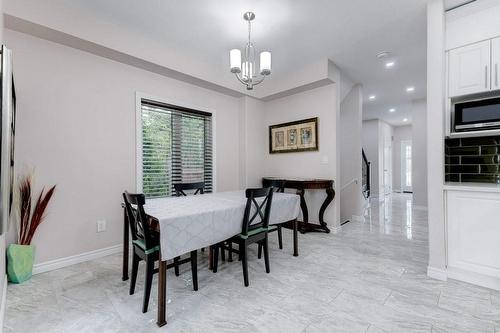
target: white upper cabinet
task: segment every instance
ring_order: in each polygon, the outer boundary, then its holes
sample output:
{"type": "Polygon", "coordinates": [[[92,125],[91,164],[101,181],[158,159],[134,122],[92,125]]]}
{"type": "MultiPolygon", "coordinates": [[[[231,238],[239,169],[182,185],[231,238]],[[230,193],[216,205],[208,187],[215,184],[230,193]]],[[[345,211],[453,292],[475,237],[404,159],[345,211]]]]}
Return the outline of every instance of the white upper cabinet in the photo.
{"type": "Polygon", "coordinates": [[[500,88],[500,37],[492,40],[491,45],[492,50],[491,51],[491,64],[492,68],[491,73],[491,85],[493,90],[499,90],[500,88]]]}
{"type": "Polygon", "coordinates": [[[455,49],[449,51],[449,66],[448,70],[449,76],[449,97],[453,97],[483,92],[491,90],[491,70],[490,65],[491,63],[490,50],[491,40],[482,42],[455,49]]]}

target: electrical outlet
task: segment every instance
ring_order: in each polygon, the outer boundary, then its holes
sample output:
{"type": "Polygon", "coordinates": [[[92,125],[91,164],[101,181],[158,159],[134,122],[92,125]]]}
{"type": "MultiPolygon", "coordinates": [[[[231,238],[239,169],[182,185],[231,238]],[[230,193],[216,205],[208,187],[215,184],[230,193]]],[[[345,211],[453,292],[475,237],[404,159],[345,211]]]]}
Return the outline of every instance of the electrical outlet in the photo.
{"type": "Polygon", "coordinates": [[[98,220],[97,223],[97,233],[106,231],[106,220],[98,220]]]}

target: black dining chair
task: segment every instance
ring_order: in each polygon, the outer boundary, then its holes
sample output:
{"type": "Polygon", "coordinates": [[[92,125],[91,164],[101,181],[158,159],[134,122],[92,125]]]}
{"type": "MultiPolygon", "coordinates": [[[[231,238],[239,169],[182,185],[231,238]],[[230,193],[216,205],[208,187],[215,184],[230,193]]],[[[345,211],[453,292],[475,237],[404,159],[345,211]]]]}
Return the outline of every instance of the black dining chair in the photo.
{"type": "MultiPolygon", "coordinates": [[[[279,193],[284,193],[285,186],[285,180],[275,179],[274,180],[270,181],[269,185],[273,190],[274,192],[279,193]]],[[[282,224],[276,224],[271,226],[270,226],[268,231],[269,233],[277,231],[278,237],[278,241],[279,249],[283,249],[282,228],[282,224]]],[[[259,245],[258,250],[258,257],[260,260],[262,253],[262,247],[263,246],[259,245]]],[[[288,223],[289,222],[285,222],[284,224],[288,223]]]]}
{"type": "MultiPolygon", "coordinates": [[[[257,243],[263,247],[266,273],[270,273],[270,268],[268,246],[268,233],[269,221],[273,192],[271,188],[263,188],[259,189],[247,189],[245,192],[247,198],[242,225],[242,232],[228,240],[228,242],[238,244],[238,251],[230,249],[230,252],[237,252],[242,262],[244,284],[247,288],[249,284],[248,273],[248,246],[252,244],[257,243]],[[259,198],[264,198],[261,202],[256,201],[259,198]]],[[[213,266],[213,272],[217,273],[218,257],[218,249],[224,247],[224,241],[212,246],[214,247],[213,266]]]]}
{"type": "Polygon", "coordinates": [[[204,190],[205,184],[204,182],[195,182],[193,183],[180,183],[174,184],[174,188],[177,196],[186,196],[188,195],[184,192],[187,191],[194,190],[194,195],[199,194],[204,194],[204,190]]]}
{"type": "MultiPolygon", "coordinates": [[[[204,182],[194,182],[192,183],[178,183],[174,184],[174,189],[176,193],[176,196],[180,197],[183,196],[187,196],[186,192],[184,191],[194,191],[193,194],[194,195],[200,194],[204,194],[204,190],[205,184],[204,182]]],[[[176,257],[175,259],[174,257],[174,267],[175,275],[178,276],[180,275],[179,268],[179,263],[181,259],[180,257],[176,257]]],[[[204,249],[201,250],[204,251],[204,249]]]]}
{"type": "MultiPolygon", "coordinates": [[[[144,194],[131,194],[125,191],[123,197],[126,209],[131,232],[133,248],[133,253],[132,270],[129,294],[134,294],[138,270],[139,263],[142,259],[146,262],[145,279],[145,286],[142,313],[147,312],[151,290],[153,275],[159,271],[154,268],[155,262],[159,260],[160,243],[159,240],[159,233],[151,229],[149,220],[144,210],[145,198],[144,194]]],[[[197,251],[191,251],[191,256],[190,260],[192,269],[193,289],[198,291],[197,270],[197,251]]]]}

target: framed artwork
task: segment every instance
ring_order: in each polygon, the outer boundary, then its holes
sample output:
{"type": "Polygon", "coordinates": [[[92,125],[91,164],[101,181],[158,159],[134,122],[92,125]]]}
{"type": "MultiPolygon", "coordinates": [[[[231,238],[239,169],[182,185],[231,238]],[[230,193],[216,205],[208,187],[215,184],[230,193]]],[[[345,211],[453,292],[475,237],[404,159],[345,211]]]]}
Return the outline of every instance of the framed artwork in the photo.
{"type": "Polygon", "coordinates": [[[269,126],[269,154],[293,152],[314,151],[319,150],[318,141],[318,117],[269,126]]]}

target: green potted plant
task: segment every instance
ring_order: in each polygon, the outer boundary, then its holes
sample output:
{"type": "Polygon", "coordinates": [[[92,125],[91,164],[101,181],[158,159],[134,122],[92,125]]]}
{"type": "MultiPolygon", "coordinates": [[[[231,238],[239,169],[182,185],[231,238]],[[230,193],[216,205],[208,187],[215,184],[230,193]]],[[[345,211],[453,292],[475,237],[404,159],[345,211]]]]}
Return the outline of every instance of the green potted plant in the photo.
{"type": "Polygon", "coordinates": [[[33,264],[34,260],[35,249],[31,242],[37,228],[43,221],[45,217],[45,212],[49,202],[55,190],[55,185],[45,192],[45,188],[42,189],[32,210],[32,179],[30,174],[22,177],[19,182],[18,204],[19,222],[18,235],[17,244],[10,244],[7,249],[7,272],[9,280],[14,283],[21,283],[30,279],[32,275],[33,264]]]}

